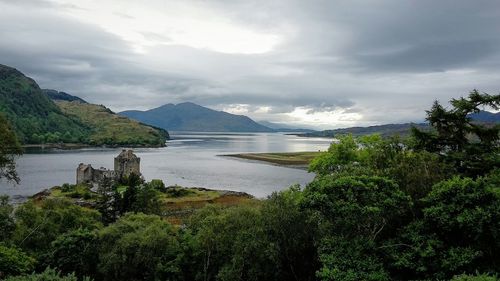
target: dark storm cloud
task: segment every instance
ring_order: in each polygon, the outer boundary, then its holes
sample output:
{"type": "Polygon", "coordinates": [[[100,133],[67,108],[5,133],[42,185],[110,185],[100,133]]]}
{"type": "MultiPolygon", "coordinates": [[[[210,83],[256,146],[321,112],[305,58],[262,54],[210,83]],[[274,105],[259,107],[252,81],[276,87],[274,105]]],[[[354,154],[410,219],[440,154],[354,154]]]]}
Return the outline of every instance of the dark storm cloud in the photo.
{"type": "MultiPolygon", "coordinates": [[[[433,0],[410,1],[392,0],[382,1],[298,1],[205,1],[193,0],[186,4],[187,10],[178,11],[190,16],[188,7],[205,9],[234,24],[263,33],[275,34],[281,38],[272,51],[261,54],[228,53],[178,44],[169,32],[178,32],[175,28],[165,33],[139,30],[138,39],[148,43],[139,46],[131,40],[120,36],[99,23],[73,16],[76,11],[93,13],[80,3],[28,0],[12,1],[0,0],[0,63],[15,67],[36,79],[42,87],[70,92],[95,103],[105,104],[116,110],[152,108],[166,103],[190,101],[218,109],[244,104],[250,115],[275,121],[298,108],[305,108],[309,115],[336,111],[363,116],[358,124],[368,124],[420,120],[434,99],[443,101],[462,95],[475,88],[492,93],[498,93],[500,72],[500,1],[433,0]],[[268,112],[262,116],[263,107],[268,112]]],[[[137,23],[145,13],[134,13],[134,9],[117,9],[135,2],[120,1],[108,15],[137,23]]],[[[178,12],[160,8],[166,2],[150,0],[144,3],[143,7],[157,13],[161,11],[166,19],[178,12]]],[[[347,124],[332,120],[331,127],[347,124]]],[[[109,2],[103,0],[101,9],[109,2]]]]}

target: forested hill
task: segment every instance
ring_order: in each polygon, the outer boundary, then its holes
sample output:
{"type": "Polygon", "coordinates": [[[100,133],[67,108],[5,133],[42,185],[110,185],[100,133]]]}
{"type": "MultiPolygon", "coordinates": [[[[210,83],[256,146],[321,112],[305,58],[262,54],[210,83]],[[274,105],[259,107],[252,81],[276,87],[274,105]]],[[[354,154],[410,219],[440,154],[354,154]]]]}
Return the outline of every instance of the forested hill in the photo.
{"type": "Polygon", "coordinates": [[[35,81],[13,68],[0,64],[0,113],[4,114],[12,124],[21,142],[25,144],[58,143],[75,143],[95,145],[159,146],[163,146],[168,138],[168,134],[165,130],[154,128],[115,114],[103,106],[89,104],[80,98],[54,90],[41,90],[35,81]]]}
{"type": "Polygon", "coordinates": [[[18,136],[22,143],[34,143],[63,141],[68,142],[85,142],[86,138],[90,132],[90,128],[78,120],[64,114],[42,91],[35,81],[13,68],[4,65],[0,65],[0,112],[4,114],[12,124],[18,136]]]}
{"type": "Polygon", "coordinates": [[[168,130],[182,131],[229,132],[274,132],[272,129],[257,123],[248,117],[241,115],[236,115],[221,111],[216,111],[190,102],[175,104],[167,104],[157,108],[146,111],[136,111],[134,110],[121,112],[120,114],[147,124],[156,126],[168,130]]]}
{"type": "Polygon", "coordinates": [[[42,89],[42,92],[54,101],[75,101],[83,103],[87,103],[86,101],[80,98],[69,94],[64,92],[60,92],[56,90],[48,89],[42,89]]]}

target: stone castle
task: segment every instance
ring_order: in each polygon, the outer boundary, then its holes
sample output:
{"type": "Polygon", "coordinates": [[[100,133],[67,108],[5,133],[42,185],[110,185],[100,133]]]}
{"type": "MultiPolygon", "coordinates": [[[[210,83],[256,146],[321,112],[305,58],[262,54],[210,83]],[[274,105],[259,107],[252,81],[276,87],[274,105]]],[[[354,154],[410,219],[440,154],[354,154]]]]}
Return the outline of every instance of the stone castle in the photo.
{"type": "Polygon", "coordinates": [[[94,186],[99,186],[103,181],[107,179],[111,181],[116,181],[128,176],[133,173],[141,177],[140,168],[140,158],[135,155],[132,150],[126,150],[124,149],[118,156],[114,158],[114,170],[110,170],[102,167],[98,169],[94,169],[90,164],[86,164],[80,163],[76,171],[76,184],[82,184],[84,183],[91,184],[94,186]]]}

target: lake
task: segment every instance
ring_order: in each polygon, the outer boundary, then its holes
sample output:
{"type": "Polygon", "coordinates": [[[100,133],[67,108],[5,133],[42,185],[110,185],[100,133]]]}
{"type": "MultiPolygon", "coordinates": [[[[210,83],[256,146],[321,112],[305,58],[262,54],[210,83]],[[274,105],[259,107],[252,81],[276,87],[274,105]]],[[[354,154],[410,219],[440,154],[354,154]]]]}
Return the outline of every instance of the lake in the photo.
{"type": "MultiPolygon", "coordinates": [[[[314,175],[304,170],[277,166],[265,163],[220,156],[224,154],[259,152],[293,152],[326,150],[332,140],[319,138],[306,138],[276,133],[179,133],[171,132],[172,140],[167,142],[167,147],[161,148],[137,148],[133,150],[141,159],[141,171],[146,180],[157,179],[162,179],[166,185],[179,185],[187,187],[203,187],[217,189],[223,189],[246,192],[260,198],[265,197],[275,191],[284,189],[294,184],[305,185],[313,179],[314,175]]],[[[29,151],[17,160],[17,171],[21,178],[21,183],[15,186],[0,180],[0,194],[6,194],[17,200],[34,194],[46,188],[65,183],[76,183],[76,168],[79,163],[90,163],[95,168],[104,167],[113,170],[113,161],[122,148],[87,148],[74,150],[64,150],[52,149],[29,151]]]]}

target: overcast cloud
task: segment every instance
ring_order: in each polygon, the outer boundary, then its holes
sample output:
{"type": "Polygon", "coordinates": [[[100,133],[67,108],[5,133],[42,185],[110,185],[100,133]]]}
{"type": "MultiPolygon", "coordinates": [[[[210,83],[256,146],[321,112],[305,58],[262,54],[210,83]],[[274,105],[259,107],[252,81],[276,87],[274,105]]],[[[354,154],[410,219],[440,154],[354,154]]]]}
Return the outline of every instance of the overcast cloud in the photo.
{"type": "Polygon", "coordinates": [[[471,89],[497,94],[500,90],[500,2],[475,0],[413,1],[396,0],[388,1],[355,0],[335,1],[305,1],[299,0],[255,1],[147,0],[143,1],[107,0],[68,1],[0,0],[0,63],[15,67],[36,80],[42,88],[51,88],[77,95],[93,103],[103,104],[116,111],[131,109],[148,109],[165,104],[189,101],[213,108],[247,115],[256,119],[326,129],[331,128],[424,120],[424,112],[436,98],[444,103],[451,98],[466,95],[471,89]]]}

